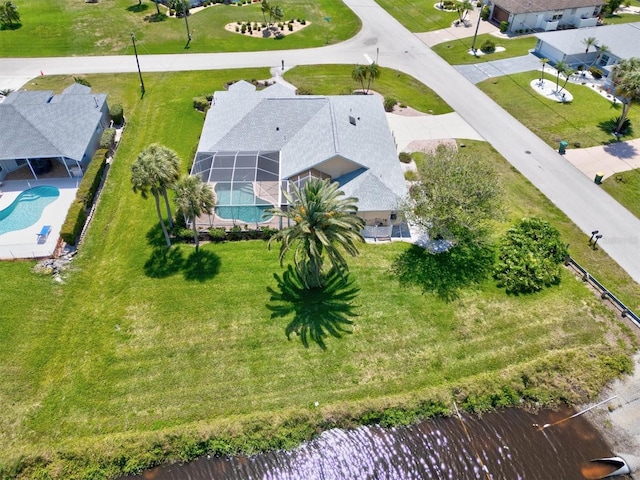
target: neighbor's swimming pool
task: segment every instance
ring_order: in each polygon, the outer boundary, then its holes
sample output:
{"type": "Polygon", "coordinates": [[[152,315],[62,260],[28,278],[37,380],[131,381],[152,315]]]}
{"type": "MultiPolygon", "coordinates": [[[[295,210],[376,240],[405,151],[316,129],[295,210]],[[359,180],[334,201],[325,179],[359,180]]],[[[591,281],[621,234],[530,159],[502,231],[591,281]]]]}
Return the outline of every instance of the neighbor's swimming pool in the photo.
{"type": "Polygon", "coordinates": [[[60,194],[58,188],[51,186],[39,186],[24,191],[18,195],[14,201],[7,207],[0,211],[0,235],[11,232],[24,229],[34,225],[41,218],[44,208],[58,198],[60,194]]]}
{"type": "Polygon", "coordinates": [[[215,185],[216,201],[217,205],[216,210],[216,214],[221,218],[227,220],[234,220],[249,223],[258,223],[270,221],[272,215],[263,216],[267,210],[273,208],[273,205],[255,196],[252,182],[238,182],[231,185],[227,183],[219,183],[215,185]]]}

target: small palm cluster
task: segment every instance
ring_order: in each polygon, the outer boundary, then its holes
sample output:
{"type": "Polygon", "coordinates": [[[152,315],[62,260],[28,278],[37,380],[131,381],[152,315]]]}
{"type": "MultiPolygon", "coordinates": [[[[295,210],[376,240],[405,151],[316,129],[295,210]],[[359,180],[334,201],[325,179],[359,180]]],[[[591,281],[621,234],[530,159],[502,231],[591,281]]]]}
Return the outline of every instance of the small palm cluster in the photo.
{"type": "Polygon", "coordinates": [[[376,62],[372,62],[371,64],[367,65],[356,65],[355,69],[352,72],[352,79],[357,82],[361,84],[363,94],[368,94],[372,82],[380,77],[381,73],[380,68],[376,62]],[[366,82],[366,88],[364,87],[366,82]]]}
{"type": "Polygon", "coordinates": [[[293,194],[284,192],[290,207],[285,211],[278,208],[270,210],[273,215],[293,220],[295,224],[278,232],[270,241],[280,241],[280,262],[282,266],[287,252],[294,249],[294,262],[297,273],[307,289],[322,287],[324,279],[333,272],[344,278],[349,269],[343,251],[352,256],[359,254],[356,243],[364,241],[361,232],[365,222],[356,215],[357,211],[356,199],[352,197],[344,197],[344,193],[338,189],[338,184],[328,180],[312,179],[306,183],[302,189],[293,186],[293,194]],[[323,271],[325,256],[328,258],[331,268],[328,273],[323,271]]]}
{"type": "Polygon", "coordinates": [[[19,13],[16,5],[11,1],[6,1],[0,4],[0,27],[12,28],[17,26],[21,24],[20,14],[19,13]]]}
{"type": "Polygon", "coordinates": [[[168,189],[174,189],[176,194],[175,200],[178,210],[188,220],[192,222],[196,251],[199,245],[198,234],[195,221],[200,215],[211,212],[215,206],[215,195],[209,186],[202,183],[199,177],[187,175],[180,177],[180,167],[181,161],[176,152],[162,145],[152,144],[140,153],[131,168],[131,180],[134,193],[140,193],[143,198],[147,199],[149,194],[153,195],[161,227],[166,241],[167,247],[171,246],[171,240],[163,216],[160,205],[160,195],[164,198],[167,213],[169,228],[174,226],[168,194],[168,189]]]}

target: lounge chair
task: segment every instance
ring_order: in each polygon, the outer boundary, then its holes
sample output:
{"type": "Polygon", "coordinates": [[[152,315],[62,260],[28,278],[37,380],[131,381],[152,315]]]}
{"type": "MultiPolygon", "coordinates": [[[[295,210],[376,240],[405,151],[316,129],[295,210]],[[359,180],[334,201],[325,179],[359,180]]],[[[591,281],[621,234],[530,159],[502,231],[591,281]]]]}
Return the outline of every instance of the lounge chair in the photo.
{"type": "Polygon", "coordinates": [[[39,233],[37,233],[37,240],[38,242],[42,241],[46,242],[51,231],[51,226],[49,225],[44,225],[41,229],[39,233]]]}

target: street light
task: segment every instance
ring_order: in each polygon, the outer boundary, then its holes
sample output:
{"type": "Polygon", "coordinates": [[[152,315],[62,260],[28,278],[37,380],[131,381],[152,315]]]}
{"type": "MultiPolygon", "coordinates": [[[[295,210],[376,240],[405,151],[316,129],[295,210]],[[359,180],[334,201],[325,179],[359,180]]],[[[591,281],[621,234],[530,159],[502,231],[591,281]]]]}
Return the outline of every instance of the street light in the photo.
{"type": "Polygon", "coordinates": [[[131,38],[133,45],[136,62],[140,80],[141,96],[142,97],[143,97],[145,93],[145,89],[143,80],[139,63],[138,55],[135,41],[135,37],[133,33],[131,33],[131,38]]]}

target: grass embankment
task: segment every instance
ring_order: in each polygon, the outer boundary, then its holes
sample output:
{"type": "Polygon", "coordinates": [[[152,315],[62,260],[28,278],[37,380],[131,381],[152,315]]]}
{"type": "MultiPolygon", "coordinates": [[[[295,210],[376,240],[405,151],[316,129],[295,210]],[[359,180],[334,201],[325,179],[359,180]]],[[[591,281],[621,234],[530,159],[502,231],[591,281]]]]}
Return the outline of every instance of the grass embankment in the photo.
{"type": "Polygon", "coordinates": [[[603,188],[619,202],[623,205],[632,213],[640,219],[640,169],[636,169],[630,171],[622,172],[609,176],[603,183],[603,188]]]}
{"type": "MultiPolygon", "coordinates": [[[[74,0],[23,0],[18,5],[23,26],[14,30],[0,30],[0,57],[22,57],[133,54],[131,33],[135,34],[139,54],[223,52],[276,50],[313,47],[345,40],[356,34],[361,25],[359,19],[342,2],[330,0],[283,0],[279,3],[287,19],[304,19],[311,23],[307,27],[280,40],[247,37],[225,30],[223,25],[240,21],[265,22],[258,3],[241,6],[219,4],[190,15],[188,20],[193,39],[186,50],[186,28],[184,19],[164,16],[161,21],[157,21],[155,3],[151,0],[144,0],[140,9],[137,0],[120,0],[102,1],[92,4],[74,0]]],[[[161,12],[166,12],[166,8],[160,7],[161,12]]]]}
{"type": "Polygon", "coordinates": [[[472,64],[485,62],[520,56],[527,55],[529,51],[535,47],[536,41],[536,37],[525,37],[506,39],[496,37],[489,34],[477,35],[475,46],[478,51],[485,41],[489,40],[495,43],[496,47],[505,47],[504,51],[478,55],[477,57],[468,53],[471,47],[474,37],[456,39],[452,39],[434,46],[432,50],[440,56],[451,65],[468,64],[472,64]]]}
{"type": "MultiPolygon", "coordinates": [[[[88,236],[62,286],[30,272],[31,262],[1,263],[0,381],[0,476],[30,478],[105,478],[170,459],[189,459],[207,450],[222,453],[288,447],[324,428],[368,422],[401,423],[450,408],[451,399],[471,411],[536,399],[543,402],[583,400],[596,394],[606,381],[628,365],[630,346],[612,312],[567,271],[561,285],[535,295],[507,297],[490,279],[476,286],[460,286],[458,300],[447,302],[414,286],[402,286],[389,272],[393,260],[412,247],[406,244],[363,245],[361,256],[351,261],[357,296],[351,307],[352,334],[327,339],[327,351],[312,344],[306,349],[295,336],[288,342],[284,332],[289,321],[320,317],[305,294],[285,305],[292,315],[278,319],[270,318],[274,303],[267,288],[278,289],[273,273],[281,274],[276,251],[268,251],[264,241],[202,245],[199,257],[190,245],[178,245],[167,252],[157,244],[157,220],[152,200],[145,201],[130,191],[130,164],[147,144],[158,141],[176,150],[184,159],[191,158],[204,118],[192,108],[192,97],[221,88],[225,80],[265,77],[265,69],[228,72],[198,72],[146,75],[147,95],[139,100],[136,74],[87,76],[96,92],[109,92],[109,101],[123,103],[128,123],[88,236]]],[[[467,148],[493,157],[508,191],[509,217],[539,213],[561,229],[578,260],[613,288],[624,287],[621,296],[636,308],[640,303],[640,289],[601,251],[587,249],[585,236],[487,145],[469,142],[467,148]]],[[[345,307],[335,298],[325,298],[322,314],[344,315],[345,307]]],[[[62,89],[71,78],[37,78],[38,88],[62,89]]]]}
{"type": "MultiPolygon", "coordinates": [[[[371,89],[386,97],[395,98],[400,103],[409,105],[416,109],[425,113],[440,114],[453,112],[451,108],[432,90],[411,76],[395,70],[381,67],[381,76],[371,84],[371,89]]],[[[318,95],[335,95],[350,94],[361,88],[360,83],[354,81],[351,76],[354,66],[346,65],[324,65],[320,66],[298,66],[286,72],[283,78],[300,89],[318,95]]]]}
{"type": "Polygon", "coordinates": [[[418,0],[414,1],[404,0],[400,1],[390,0],[381,0],[376,2],[411,32],[424,32],[440,30],[451,27],[452,23],[459,18],[458,13],[442,11],[434,7],[435,3],[433,0],[418,0]]]}
{"type": "MultiPolygon", "coordinates": [[[[613,104],[610,100],[603,97],[590,87],[571,83],[567,84],[566,88],[574,97],[573,101],[568,103],[559,103],[548,99],[535,92],[530,86],[530,82],[540,76],[540,72],[526,72],[486,80],[476,85],[483,91],[537,135],[551,146],[556,147],[562,139],[568,141],[571,149],[577,141],[582,148],[605,144],[617,141],[611,132],[614,127],[613,119],[621,114],[622,107],[620,103],[613,104]]],[[[636,106],[632,106],[629,116],[633,125],[640,125],[640,111],[636,106]]],[[[555,76],[545,74],[545,78],[555,82],[555,76]]],[[[624,140],[638,136],[634,133],[630,136],[621,138],[624,140]]],[[[565,81],[561,77],[560,86],[565,81]]]]}

